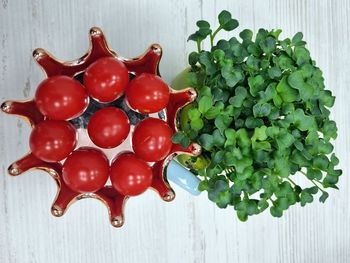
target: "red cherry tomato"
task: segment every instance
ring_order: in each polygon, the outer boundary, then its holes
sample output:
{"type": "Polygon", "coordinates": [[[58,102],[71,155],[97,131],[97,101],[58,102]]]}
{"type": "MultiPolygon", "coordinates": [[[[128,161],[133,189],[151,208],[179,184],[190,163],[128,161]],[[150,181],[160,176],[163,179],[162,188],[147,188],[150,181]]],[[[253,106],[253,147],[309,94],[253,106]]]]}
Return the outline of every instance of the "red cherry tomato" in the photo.
{"type": "Polygon", "coordinates": [[[89,98],[85,89],[78,81],[72,78],[65,76],[53,76],[41,82],[36,91],[35,97],[35,101],[38,108],[41,113],[51,119],[56,120],[68,120],[77,117],[84,112],[87,107],[89,102],[89,98]]]}
{"type": "Polygon", "coordinates": [[[67,157],[73,150],[76,144],[76,130],[69,122],[63,121],[49,120],[45,120],[34,126],[29,139],[30,144],[30,148],[33,154],[38,158],[44,161],[49,162],[57,162],[67,157]]]}
{"type": "Polygon", "coordinates": [[[115,58],[111,57],[106,57],[98,60],[90,65],[85,72],[83,81],[91,97],[92,97],[98,101],[105,103],[113,101],[122,95],[129,81],[129,77],[127,68],[122,62],[115,58]]]}
{"type": "Polygon", "coordinates": [[[100,151],[96,149],[85,147],[86,148],[81,148],[73,152],[65,161],[63,167],[62,173],[63,179],[67,186],[74,191],[82,193],[95,192],[101,189],[105,184],[108,178],[109,168],[108,160],[104,154],[100,151]]]}
{"type": "Polygon", "coordinates": [[[120,193],[126,196],[135,196],[140,194],[147,190],[147,188],[151,186],[153,176],[151,167],[145,162],[139,159],[132,153],[124,153],[116,157],[111,166],[110,176],[113,187],[120,193]]]}
{"type": "Polygon", "coordinates": [[[168,87],[166,83],[162,81],[160,77],[153,74],[144,73],[131,81],[126,90],[126,98],[129,105],[132,109],[141,113],[145,114],[158,112],[166,107],[169,101],[170,92],[168,87]]]}
{"type": "Polygon", "coordinates": [[[121,144],[127,137],[129,133],[130,129],[129,119],[125,113],[121,110],[117,108],[113,107],[107,107],[98,111],[92,115],[88,124],[88,133],[90,137],[94,144],[102,148],[113,148],[121,144]]]}
{"type": "Polygon", "coordinates": [[[168,155],[170,151],[172,146],[172,142],[171,138],[172,136],[172,132],[171,128],[167,124],[167,123],[159,119],[153,118],[147,118],[139,123],[136,127],[133,134],[132,141],[133,150],[137,156],[146,161],[152,162],[157,161],[164,159],[168,155]]]}

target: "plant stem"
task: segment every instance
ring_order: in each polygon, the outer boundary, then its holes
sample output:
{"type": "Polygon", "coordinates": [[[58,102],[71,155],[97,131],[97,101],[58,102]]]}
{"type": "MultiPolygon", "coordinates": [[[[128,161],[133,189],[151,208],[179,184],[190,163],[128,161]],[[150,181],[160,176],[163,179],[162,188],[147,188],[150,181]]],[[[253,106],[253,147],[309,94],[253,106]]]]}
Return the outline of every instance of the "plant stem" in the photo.
{"type": "Polygon", "coordinates": [[[295,186],[297,185],[293,180],[288,177],[286,179],[290,182],[295,186]]]}
{"type": "Polygon", "coordinates": [[[197,40],[197,43],[196,41],[197,45],[198,53],[202,52],[201,51],[201,41],[197,40]]]}
{"type": "Polygon", "coordinates": [[[320,187],[316,184],[314,180],[310,180],[320,191],[324,193],[325,191],[320,187]]]}
{"type": "Polygon", "coordinates": [[[306,176],[308,175],[304,172],[300,170],[299,172],[306,176]]]}
{"type": "MultiPolygon", "coordinates": [[[[316,181],[321,184],[322,183],[317,180],[308,179],[313,183],[311,184],[313,184],[322,192],[324,193],[325,191],[319,186],[314,182],[316,181]]],[[[306,177],[306,173],[302,171],[298,171],[301,173],[305,175],[306,177]]]]}
{"type": "Polygon", "coordinates": [[[213,42],[215,37],[218,32],[222,29],[220,25],[214,32],[215,33],[210,34],[210,42],[212,48],[214,46],[213,42]]]}
{"type": "Polygon", "coordinates": [[[248,199],[249,197],[247,193],[248,192],[244,192],[244,199],[248,199]]]}

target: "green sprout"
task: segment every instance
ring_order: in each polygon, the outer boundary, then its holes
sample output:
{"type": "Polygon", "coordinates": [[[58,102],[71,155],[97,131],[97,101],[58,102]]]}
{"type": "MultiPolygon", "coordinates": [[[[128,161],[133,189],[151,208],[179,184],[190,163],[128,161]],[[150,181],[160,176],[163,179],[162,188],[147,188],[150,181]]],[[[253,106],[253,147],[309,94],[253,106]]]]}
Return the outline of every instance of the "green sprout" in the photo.
{"type": "Polygon", "coordinates": [[[218,15],[219,25],[216,30],[212,30],[209,23],[203,20],[197,22],[198,30],[187,39],[197,43],[197,51],[189,54],[190,70],[186,76],[186,83],[197,90],[198,96],[195,102],[184,108],[180,114],[179,131],[173,137],[173,141],[185,147],[192,142],[198,142],[203,149],[200,159],[192,157],[185,164],[203,179],[199,187],[200,191],[208,191],[208,198],[222,208],[233,206],[239,219],[243,221],[247,220],[248,216],[260,213],[269,207],[272,216],[281,217],[284,211],[298,202],[303,206],[314,201],[315,194],[320,193],[319,201],[324,203],[328,196],[325,188],[335,188],[342,171],[335,168],[339,162],[333,151],[331,140],[337,137],[336,123],[330,119],[330,109],[333,105],[335,98],[330,91],[325,89],[322,72],[311,58],[302,34],[298,33],[291,39],[279,39],[281,30],[259,30],[254,39],[252,30],[245,29],[239,34],[239,38],[233,37],[228,40],[222,39],[214,43],[216,35],[222,30],[231,31],[238,27],[238,21],[234,19],[228,11],[223,11],[218,15]],[[308,186],[303,188],[295,182],[301,176],[309,182],[308,186]],[[209,38],[211,50],[202,50],[202,43],[209,38]]]}

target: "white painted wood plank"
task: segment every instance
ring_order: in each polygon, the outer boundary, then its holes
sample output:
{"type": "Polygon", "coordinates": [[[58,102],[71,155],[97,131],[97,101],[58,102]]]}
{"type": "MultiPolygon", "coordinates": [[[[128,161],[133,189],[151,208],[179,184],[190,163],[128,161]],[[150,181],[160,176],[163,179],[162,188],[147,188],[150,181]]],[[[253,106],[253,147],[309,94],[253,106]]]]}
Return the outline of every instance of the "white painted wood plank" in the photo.
{"type": "Polygon", "coordinates": [[[215,207],[204,194],[198,197],[192,197],[176,187],[177,197],[172,203],[163,203],[155,193],[150,191],[140,197],[131,199],[126,206],[126,225],[121,229],[115,229],[109,226],[106,208],[95,200],[85,200],[74,204],[63,218],[53,218],[48,211],[56,190],[53,181],[43,172],[31,172],[15,179],[5,175],[7,166],[28,151],[27,139],[30,131],[28,126],[15,118],[0,114],[0,154],[1,158],[0,195],[0,262],[197,262],[350,262],[350,204],[349,153],[350,107],[348,89],[350,82],[350,18],[350,0],[267,0],[208,1],[192,0],[115,1],[111,0],[85,1],[1,0],[0,5],[0,99],[32,97],[36,87],[44,75],[31,58],[32,49],[41,46],[61,59],[68,60],[81,56],[88,48],[87,33],[91,26],[100,26],[105,32],[111,47],[123,56],[132,57],[140,54],[153,42],[159,42],[165,51],[161,64],[161,73],[168,82],[186,65],[186,56],[195,46],[191,43],[186,43],[186,38],[195,28],[195,22],[202,17],[215,25],[217,14],[223,9],[229,9],[239,20],[242,28],[282,28],[286,37],[302,30],[312,55],[324,73],[327,87],[333,91],[337,97],[336,104],[332,113],[338,124],[339,134],[336,147],[344,174],[340,180],[340,191],[333,191],[325,204],[314,203],[304,208],[292,207],[281,220],[273,218],[267,213],[252,218],[246,223],[239,222],[231,209],[221,210],[215,207]]]}

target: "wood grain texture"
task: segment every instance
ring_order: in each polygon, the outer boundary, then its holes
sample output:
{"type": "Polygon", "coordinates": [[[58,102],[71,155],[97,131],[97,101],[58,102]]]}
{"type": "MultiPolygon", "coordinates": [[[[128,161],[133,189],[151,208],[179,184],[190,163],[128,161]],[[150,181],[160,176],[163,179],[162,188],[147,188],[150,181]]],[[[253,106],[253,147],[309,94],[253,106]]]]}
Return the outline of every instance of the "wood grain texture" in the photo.
{"type": "Polygon", "coordinates": [[[303,208],[299,206],[292,207],[281,220],[273,218],[268,213],[250,218],[246,223],[240,223],[231,209],[221,210],[210,203],[204,193],[198,197],[193,197],[175,186],[177,197],[172,203],[165,203],[152,191],[128,201],[126,208],[126,225],[120,229],[114,229],[109,224],[105,207],[95,200],[84,200],[73,205],[63,218],[55,218],[50,215],[49,208],[55,193],[55,185],[49,176],[41,172],[30,172],[18,178],[12,178],[6,175],[7,166],[28,151],[28,137],[30,130],[27,124],[13,117],[1,114],[0,119],[0,262],[75,262],[126,262],[169,262],[269,262],[350,263],[350,181],[349,177],[350,123],[349,87],[350,83],[350,0],[240,0],[233,1],[167,0],[143,0],[55,1],[33,0],[0,0],[0,100],[27,98],[33,96],[36,86],[44,77],[38,66],[32,61],[31,53],[34,48],[43,47],[62,60],[70,60],[83,54],[88,47],[87,32],[90,27],[96,25],[103,29],[112,48],[125,57],[133,57],[140,54],[152,43],[157,42],[163,46],[164,54],[160,69],[165,80],[170,81],[186,64],[186,56],[195,46],[191,43],[186,43],[186,38],[195,28],[195,21],[204,18],[215,24],[216,16],[222,9],[229,9],[240,22],[242,28],[280,28],[284,30],[283,36],[290,36],[299,31],[303,31],[313,57],[323,71],[327,87],[333,91],[337,98],[332,114],[338,125],[339,133],[335,149],[339,156],[344,174],[339,181],[340,191],[333,191],[325,204],[314,203],[303,208]]]}

